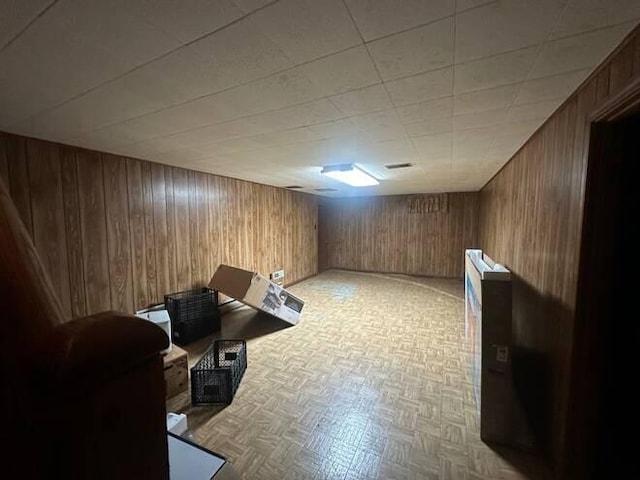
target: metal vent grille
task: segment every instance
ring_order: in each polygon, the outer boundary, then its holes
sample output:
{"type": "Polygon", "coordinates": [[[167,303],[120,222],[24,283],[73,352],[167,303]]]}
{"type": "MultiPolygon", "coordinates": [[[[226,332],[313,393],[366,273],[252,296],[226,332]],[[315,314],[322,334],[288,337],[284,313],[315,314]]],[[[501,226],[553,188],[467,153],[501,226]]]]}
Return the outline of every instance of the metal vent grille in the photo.
{"type": "Polygon", "coordinates": [[[413,164],[411,163],[399,163],[395,164],[391,164],[385,165],[385,168],[390,169],[395,169],[408,168],[413,166],[413,164]]]}
{"type": "Polygon", "coordinates": [[[286,186],[283,188],[290,189],[300,189],[304,188],[304,187],[297,185],[288,185],[290,186],[286,186]]]}
{"type": "Polygon", "coordinates": [[[334,188],[318,188],[313,190],[321,192],[333,192],[338,190],[334,188]]]}

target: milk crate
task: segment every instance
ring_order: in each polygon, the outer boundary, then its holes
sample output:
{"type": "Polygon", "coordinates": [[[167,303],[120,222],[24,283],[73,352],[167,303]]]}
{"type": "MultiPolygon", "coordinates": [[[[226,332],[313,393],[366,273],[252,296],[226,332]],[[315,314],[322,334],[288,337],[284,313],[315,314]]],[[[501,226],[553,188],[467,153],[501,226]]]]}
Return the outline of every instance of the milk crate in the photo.
{"type": "Polygon", "coordinates": [[[216,340],[213,344],[191,370],[191,390],[192,404],[196,405],[205,404],[230,404],[237,390],[243,375],[247,367],[247,359],[246,340],[216,340]]]}

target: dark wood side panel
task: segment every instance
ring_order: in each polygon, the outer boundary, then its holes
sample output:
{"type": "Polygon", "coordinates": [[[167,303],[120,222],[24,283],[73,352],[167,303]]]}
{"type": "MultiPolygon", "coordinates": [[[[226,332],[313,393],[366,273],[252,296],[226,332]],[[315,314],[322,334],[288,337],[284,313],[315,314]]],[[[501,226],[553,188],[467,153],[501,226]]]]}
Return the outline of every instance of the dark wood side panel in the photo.
{"type": "Polygon", "coordinates": [[[513,310],[514,378],[536,378],[535,382],[520,386],[519,394],[523,415],[541,446],[561,470],[565,453],[564,444],[570,380],[570,363],[575,315],[576,292],[587,164],[586,142],[590,115],[596,109],[640,75],[640,27],[636,29],[617,50],[550,118],[482,190],[480,196],[480,247],[497,261],[506,265],[514,273],[513,310]]]}
{"type": "MultiPolygon", "coordinates": [[[[329,200],[323,208],[324,221],[327,229],[327,255],[328,267],[358,270],[449,277],[462,277],[464,266],[464,249],[477,246],[477,211],[478,199],[476,193],[449,193],[448,198],[448,212],[411,213],[408,207],[409,196],[395,196],[329,200]]],[[[308,217],[314,221],[312,228],[317,225],[317,209],[309,212],[308,217]]]]}

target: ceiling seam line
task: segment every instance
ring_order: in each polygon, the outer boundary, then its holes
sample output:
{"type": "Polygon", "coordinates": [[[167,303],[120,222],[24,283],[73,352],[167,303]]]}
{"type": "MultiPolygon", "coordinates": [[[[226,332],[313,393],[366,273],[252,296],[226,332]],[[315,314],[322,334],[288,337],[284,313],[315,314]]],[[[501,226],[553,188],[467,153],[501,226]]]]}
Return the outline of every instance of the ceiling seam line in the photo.
{"type": "Polygon", "coordinates": [[[50,4],[45,7],[34,17],[13,37],[7,41],[7,43],[0,48],[0,54],[10,46],[30,28],[34,24],[51,9],[54,5],[58,3],[58,0],[53,0],[50,4]]]}

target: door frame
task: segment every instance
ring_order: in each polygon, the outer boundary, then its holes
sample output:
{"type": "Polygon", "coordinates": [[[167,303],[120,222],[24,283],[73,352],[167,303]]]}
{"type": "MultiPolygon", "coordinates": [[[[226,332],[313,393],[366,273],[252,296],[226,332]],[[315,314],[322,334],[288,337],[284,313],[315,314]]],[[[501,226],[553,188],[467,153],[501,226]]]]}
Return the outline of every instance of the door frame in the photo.
{"type": "Polygon", "coordinates": [[[597,441],[596,419],[601,399],[600,388],[604,380],[604,363],[607,343],[602,341],[602,334],[606,329],[604,313],[612,298],[601,295],[601,277],[613,279],[613,266],[608,262],[609,256],[601,252],[613,249],[615,237],[607,227],[613,225],[612,206],[619,197],[612,185],[607,185],[602,180],[612,173],[612,163],[607,161],[607,140],[614,122],[620,121],[640,112],[640,78],[636,78],[626,87],[592,112],[587,120],[584,151],[587,156],[586,178],[583,202],[583,212],[577,280],[568,405],[562,478],[589,478],[591,463],[586,459],[593,459],[597,441]]]}

